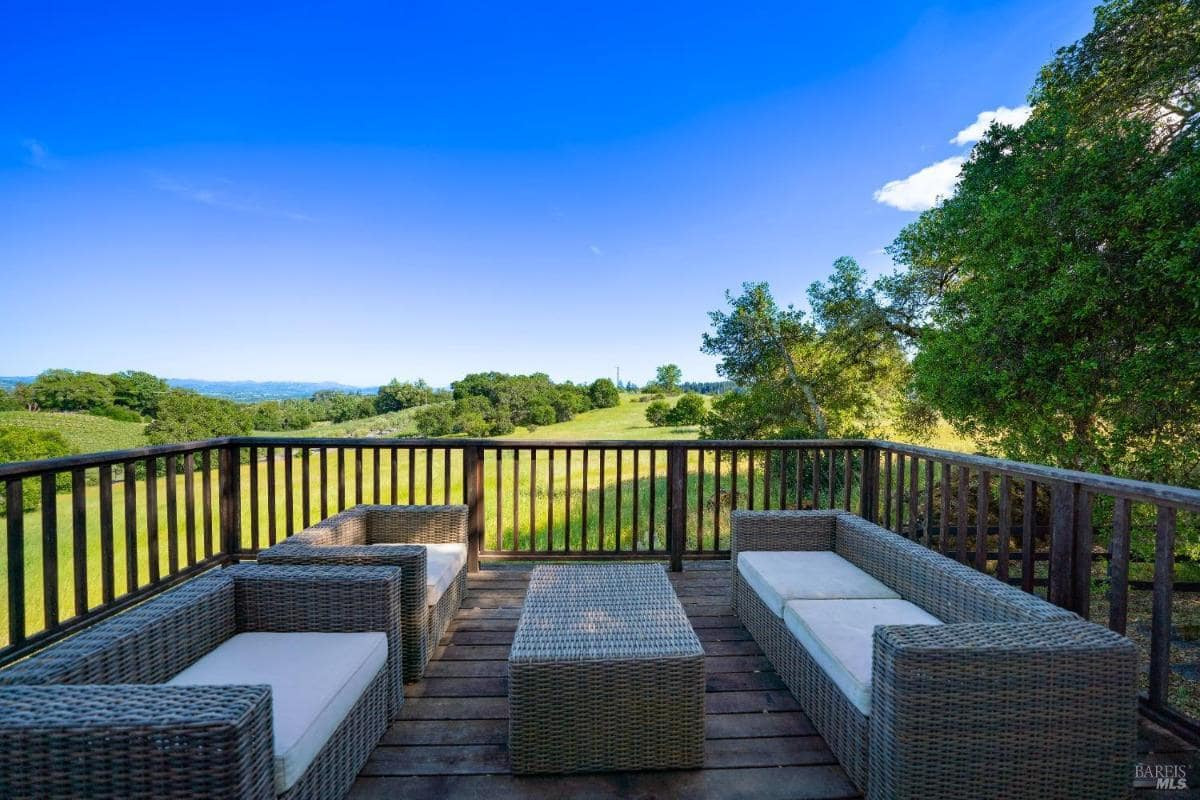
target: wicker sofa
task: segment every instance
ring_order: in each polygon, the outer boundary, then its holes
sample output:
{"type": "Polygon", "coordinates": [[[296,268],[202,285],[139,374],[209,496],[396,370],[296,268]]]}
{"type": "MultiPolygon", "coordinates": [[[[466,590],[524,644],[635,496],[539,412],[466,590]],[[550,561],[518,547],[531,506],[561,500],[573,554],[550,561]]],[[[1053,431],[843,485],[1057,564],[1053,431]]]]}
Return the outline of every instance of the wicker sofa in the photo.
{"type": "Polygon", "coordinates": [[[399,566],[403,571],[402,615],[403,619],[405,682],[419,681],[437,643],[462,602],[466,589],[467,529],[467,507],[463,505],[430,506],[359,505],[339,513],[257,554],[259,564],[301,564],[399,566]]]}
{"type": "Polygon", "coordinates": [[[128,798],[135,800],[198,798],[339,798],[346,793],[403,700],[399,569],[391,568],[268,567],[241,565],[202,576],[0,671],[0,796],[8,798],[128,798]]]}
{"type": "Polygon", "coordinates": [[[1136,652],[1129,640],[846,512],[736,511],[732,529],[732,600],[735,610],[853,780],[871,798],[1120,798],[1130,793],[1136,736],[1136,652]]]}

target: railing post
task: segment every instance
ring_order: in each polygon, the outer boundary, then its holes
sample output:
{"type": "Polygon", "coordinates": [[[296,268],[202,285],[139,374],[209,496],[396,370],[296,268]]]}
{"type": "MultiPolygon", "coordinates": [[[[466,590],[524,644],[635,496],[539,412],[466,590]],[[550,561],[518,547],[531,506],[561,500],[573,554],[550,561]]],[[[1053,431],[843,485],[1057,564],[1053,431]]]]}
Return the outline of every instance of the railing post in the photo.
{"type": "Polygon", "coordinates": [[[240,458],[240,448],[235,445],[227,445],[221,448],[219,458],[219,498],[221,541],[223,550],[227,557],[233,558],[241,549],[240,458]]]}
{"type": "Polygon", "coordinates": [[[469,572],[477,572],[479,568],[479,554],[482,544],[484,530],[483,487],[483,475],[484,455],[482,447],[474,446],[464,448],[464,482],[466,501],[468,508],[468,544],[467,567],[469,572]]]}
{"type": "Polygon", "coordinates": [[[1076,610],[1074,557],[1075,552],[1077,496],[1079,487],[1073,483],[1054,482],[1051,487],[1051,532],[1048,598],[1050,602],[1070,610],[1076,610]]]}
{"type": "Polygon", "coordinates": [[[671,571],[682,572],[682,563],[686,537],[687,451],[684,447],[676,445],[668,447],[667,476],[667,537],[671,571]]]}
{"type": "Polygon", "coordinates": [[[860,487],[859,512],[860,516],[869,521],[874,522],[877,516],[878,502],[878,476],[879,448],[874,446],[867,446],[863,448],[860,487]]]}

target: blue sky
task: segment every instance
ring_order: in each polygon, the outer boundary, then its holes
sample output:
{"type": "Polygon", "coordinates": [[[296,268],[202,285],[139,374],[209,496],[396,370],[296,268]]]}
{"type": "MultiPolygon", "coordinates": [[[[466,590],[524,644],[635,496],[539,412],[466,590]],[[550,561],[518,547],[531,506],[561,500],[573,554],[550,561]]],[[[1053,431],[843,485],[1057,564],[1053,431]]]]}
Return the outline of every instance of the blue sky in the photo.
{"type": "Polygon", "coordinates": [[[1015,121],[1040,65],[1091,27],[1091,2],[958,2],[954,3],[802,4],[605,3],[565,10],[558,4],[445,3],[440,10],[385,4],[201,4],[9,4],[0,33],[0,257],[4,338],[0,374],[28,374],[56,366],[103,371],[137,368],[176,378],[337,380],[357,384],[422,377],[439,386],[471,370],[546,371],[556,378],[582,380],[614,373],[641,382],[667,360],[682,365],[686,379],[712,379],[715,364],[698,350],[709,312],[745,280],[768,280],[781,301],[796,303],[839,255],[852,255],[874,273],[890,266],[881,249],[953,178],[979,114],[995,110],[1015,121]]]}

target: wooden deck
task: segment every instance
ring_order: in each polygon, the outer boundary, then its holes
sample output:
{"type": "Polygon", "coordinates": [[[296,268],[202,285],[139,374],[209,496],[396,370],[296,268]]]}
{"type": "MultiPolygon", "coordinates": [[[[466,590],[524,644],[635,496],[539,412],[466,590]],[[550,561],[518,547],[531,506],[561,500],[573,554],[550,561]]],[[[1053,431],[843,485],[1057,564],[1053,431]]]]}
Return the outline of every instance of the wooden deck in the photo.
{"type": "MultiPolygon", "coordinates": [[[[363,769],[349,796],[355,800],[385,798],[481,798],[488,800],[519,798],[857,798],[861,797],[728,604],[729,580],[728,561],[686,562],[683,573],[668,573],[706,651],[707,688],[706,705],[706,766],[703,770],[532,777],[514,777],[507,771],[507,657],[527,585],[530,565],[493,565],[470,577],[468,596],[428,666],[424,680],[408,687],[405,707],[363,769]]],[[[1172,763],[1196,764],[1195,751],[1175,751],[1171,736],[1143,725],[1139,759],[1172,763]]],[[[1136,799],[1188,796],[1188,792],[1135,792],[1136,799]]]]}

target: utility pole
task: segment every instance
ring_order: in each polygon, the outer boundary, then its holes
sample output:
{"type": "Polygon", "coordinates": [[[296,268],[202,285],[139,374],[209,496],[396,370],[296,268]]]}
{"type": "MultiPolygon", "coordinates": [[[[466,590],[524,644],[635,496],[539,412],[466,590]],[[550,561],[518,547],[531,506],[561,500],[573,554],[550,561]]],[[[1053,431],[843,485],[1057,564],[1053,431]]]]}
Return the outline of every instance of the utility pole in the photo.
{"type": "Polygon", "coordinates": [[[616,382],[618,389],[621,387],[620,370],[619,364],[616,368],[616,382]]]}

